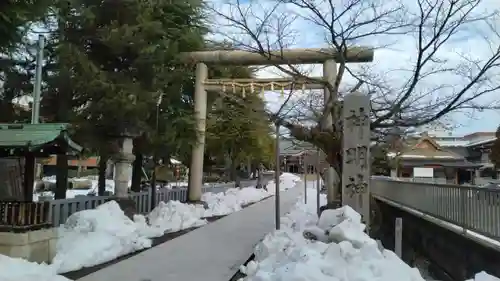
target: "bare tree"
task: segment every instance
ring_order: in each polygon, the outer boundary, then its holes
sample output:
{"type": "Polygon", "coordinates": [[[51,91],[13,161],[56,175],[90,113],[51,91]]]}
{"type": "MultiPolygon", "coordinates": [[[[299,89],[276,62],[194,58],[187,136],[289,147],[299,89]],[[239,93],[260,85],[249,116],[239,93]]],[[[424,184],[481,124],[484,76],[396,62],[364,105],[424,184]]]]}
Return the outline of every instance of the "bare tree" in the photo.
{"type": "MultiPolygon", "coordinates": [[[[221,36],[238,47],[258,53],[265,57],[274,55],[269,51],[304,45],[300,40],[304,38],[309,42],[318,38],[316,47],[331,47],[340,54],[336,60],[338,69],[335,82],[324,84],[331,94],[326,102],[311,102],[311,98],[300,101],[301,112],[295,111],[294,118],[279,117],[279,121],[299,140],[310,142],[326,152],[329,164],[341,173],[341,131],[340,112],[342,96],[353,91],[362,91],[371,95],[372,100],[371,125],[374,135],[384,135],[394,127],[411,128],[437,121],[450,112],[461,110],[483,110],[497,106],[496,102],[486,98],[489,93],[495,91],[500,87],[497,70],[500,62],[500,53],[498,28],[498,12],[488,5],[487,0],[417,0],[409,1],[357,0],[292,0],[250,1],[230,0],[223,4],[209,7],[221,36]],[[391,68],[381,69],[376,65],[353,66],[346,63],[347,49],[355,45],[368,45],[376,49],[375,54],[404,44],[407,57],[385,64],[391,68]],[[333,114],[333,124],[326,124],[329,114],[333,114]],[[478,50],[473,53],[465,49],[478,50]]],[[[280,70],[291,76],[314,80],[295,65],[277,66],[280,70]]]]}

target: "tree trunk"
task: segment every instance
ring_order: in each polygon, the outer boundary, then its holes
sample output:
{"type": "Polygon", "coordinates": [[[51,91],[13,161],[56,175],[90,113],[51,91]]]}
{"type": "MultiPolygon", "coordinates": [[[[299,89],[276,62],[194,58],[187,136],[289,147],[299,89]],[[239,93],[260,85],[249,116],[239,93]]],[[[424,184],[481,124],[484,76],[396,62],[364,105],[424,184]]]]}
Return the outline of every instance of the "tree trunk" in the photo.
{"type": "Polygon", "coordinates": [[[251,170],[250,172],[253,176],[252,175],[252,179],[257,179],[257,172],[259,165],[259,163],[257,162],[253,162],[251,166],[251,170]]]}
{"type": "Polygon", "coordinates": [[[106,173],[108,166],[108,161],[109,157],[105,154],[101,154],[99,163],[98,172],[98,196],[103,196],[106,190],[106,173]]]}
{"type": "Polygon", "coordinates": [[[234,161],[231,159],[229,170],[229,180],[232,181],[236,181],[237,177],[237,169],[235,161],[234,161]]]}
{"type": "Polygon", "coordinates": [[[141,190],[142,170],[143,164],[142,166],[143,160],[143,154],[139,151],[136,150],[135,155],[135,159],[133,163],[132,177],[131,184],[131,190],[134,192],[140,192],[141,190]]]}
{"type": "Polygon", "coordinates": [[[230,154],[230,152],[228,152],[224,157],[224,176],[225,180],[230,181],[232,180],[232,164],[230,154]]]}

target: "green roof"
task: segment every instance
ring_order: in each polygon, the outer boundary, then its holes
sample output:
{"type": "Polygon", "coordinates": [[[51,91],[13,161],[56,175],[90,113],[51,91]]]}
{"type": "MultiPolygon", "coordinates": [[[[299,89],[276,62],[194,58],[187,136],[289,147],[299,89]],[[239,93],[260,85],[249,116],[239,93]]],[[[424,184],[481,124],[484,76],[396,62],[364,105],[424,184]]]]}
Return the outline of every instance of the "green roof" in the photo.
{"type": "Polygon", "coordinates": [[[83,148],[81,146],[72,141],[68,134],[69,124],[61,123],[52,123],[30,124],[11,123],[11,124],[0,123],[0,148],[17,148],[22,147],[27,148],[31,151],[35,151],[48,144],[54,143],[56,141],[63,141],[68,145],[70,149],[80,152],[83,148]]]}

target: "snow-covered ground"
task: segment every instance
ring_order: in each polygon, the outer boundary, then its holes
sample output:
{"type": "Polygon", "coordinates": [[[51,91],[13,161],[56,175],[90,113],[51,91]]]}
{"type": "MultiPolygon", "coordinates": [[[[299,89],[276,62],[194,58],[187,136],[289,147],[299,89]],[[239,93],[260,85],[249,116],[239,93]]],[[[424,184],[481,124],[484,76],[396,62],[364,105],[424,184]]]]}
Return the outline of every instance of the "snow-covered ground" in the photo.
{"type": "MultiPolygon", "coordinates": [[[[349,207],[324,211],[319,221],[316,214],[316,203],[312,200],[306,206],[301,198],[296,204],[292,211],[282,218],[281,229],[268,234],[255,248],[255,259],[239,269],[248,276],[243,281],[282,281],[286,280],[305,281],[425,281],[419,271],[407,265],[391,251],[382,249],[377,242],[364,233],[365,226],[361,222],[361,216],[349,207]],[[316,240],[310,238],[316,236],[316,240]]],[[[500,279],[482,272],[477,274],[471,281],[500,281],[500,279]]],[[[316,192],[311,187],[308,191],[309,198],[315,198],[316,192]]],[[[321,195],[321,201],[325,203],[326,198],[321,195]]]]}
{"type": "MultiPolygon", "coordinates": [[[[97,176],[87,176],[89,177],[75,178],[69,179],[74,182],[88,182],[88,188],[76,189],[71,189],[66,191],[66,198],[70,199],[75,197],[81,195],[97,194],[98,186],[98,181],[97,176]]],[[[163,185],[163,188],[186,187],[188,186],[188,182],[182,181],[175,182],[171,182],[163,185]]],[[[115,185],[114,180],[106,179],[105,184],[105,190],[113,194],[114,194],[115,185]]],[[[36,193],[32,196],[34,201],[38,201],[38,197],[41,195],[46,196],[54,196],[53,192],[47,191],[40,194],[36,193]]],[[[56,183],[56,178],[54,175],[49,177],[45,177],[41,180],[45,182],[56,183]]],[[[210,186],[210,183],[205,183],[204,186],[210,186]]],[[[129,188],[131,185],[131,181],[129,181],[129,188]]]]}
{"type": "MultiPolygon", "coordinates": [[[[72,189],[66,191],[66,198],[73,198],[79,195],[83,195],[96,194],[98,189],[98,180],[96,176],[88,176],[90,177],[74,178],[69,179],[75,182],[81,181],[80,182],[89,182],[89,187],[84,189],[72,189]]],[[[106,179],[105,184],[105,190],[113,194],[114,193],[115,185],[114,180],[106,179]]],[[[175,182],[169,183],[164,186],[165,188],[182,187],[187,187],[188,183],[183,181],[178,181],[180,182],[175,182]]],[[[45,182],[56,183],[56,179],[55,175],[50,177],[44,177],[42,180],[45,182]]],[[[44,196],[53,196],[53,192],[49,191],[43,193],[44,196]]],[[[33,197],[34,201],[38,201],[39,194],[35,193],[33,197]]],[[[129,181],[129,188],[131,185],[131,181],[129,181]]],[[[208,183],[204,185],[209,185],[208,183]]]]}
{"type": "MultiPolygon", "coordinates": [[[[217,194],[205,193],[202,199],[209,205],[206,210],[201,206],[188,205],[177,201],[170,201],[166,203],[160,203],[148,216],[136,215],[132,221],[123,212],[115,201],[108,202],[94,209],[78,212],[69,217],[66,223],[60,229],[60,237],[57,244],[56,255],[51,264],[39,264],[20,259],[0,255],[0,281],[62,281],[67,279],[56,274],[75,270],[100,264],[139,250],[151,247],[152,243],[151,238],[158,237],[165,233],[174,232],[184,229],[203,225],[207,223],[206,217],[225,215],[242,209],[244,205],[256,202],[274,194],[274,183],[269,183],[269,191],[253,188],[233,189],[217,194]]],[[[281,189],[285,190],[294,186],[300,177],[286,173],[281,176],[281,189]]]]}

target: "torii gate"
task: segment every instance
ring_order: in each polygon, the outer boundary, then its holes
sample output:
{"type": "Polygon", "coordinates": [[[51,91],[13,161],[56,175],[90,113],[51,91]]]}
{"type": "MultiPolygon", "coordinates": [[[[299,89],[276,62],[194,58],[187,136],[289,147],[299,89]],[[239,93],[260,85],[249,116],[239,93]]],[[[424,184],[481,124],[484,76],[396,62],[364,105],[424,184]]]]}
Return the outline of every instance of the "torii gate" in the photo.
{"type": "MultiPolygon", "coordinates": [[[[334,49],[310,48],[312,49],[291,49],[269,52],[267,56],[254,52],[238,50],[229,50],[186,52],[180,54],[180,62],[196,64],[196,76],[194,100],[194,104],[197,135],[197,143],[193,146],[192,151],[190,170],[188,200],[192,202],[200,201],[202,194],[203,163],[204,157],[207,102],[206,90],[221,90],[235,87],[246,89],[274,90],[278,88],[282,90],[299,89],[324,89],[325,102],[329,99],[330,93],[325,83],[334,84],[337,73],[336,61],[342,60],[340,54],[334,49]],[[241,66],[260,65],[284,65],[287,64],[323,64],[323,76],[320,83],[310,83],[310,79],[296,79],[292,78],[276,79],[209,79],[207,65],[237,65],[241,66]]],[[[346,62],[357,63],[372,62],[374,54],[373,49],[360,47],[352,47],[345,52],[342,59],[346,62]]],[[[332,182],[327,182],[328,190],[328,201],[330,202],[336,198],[335,190],[332,182]]],[[[327,124],[332,124],[331,115],[327,124]]]]}

